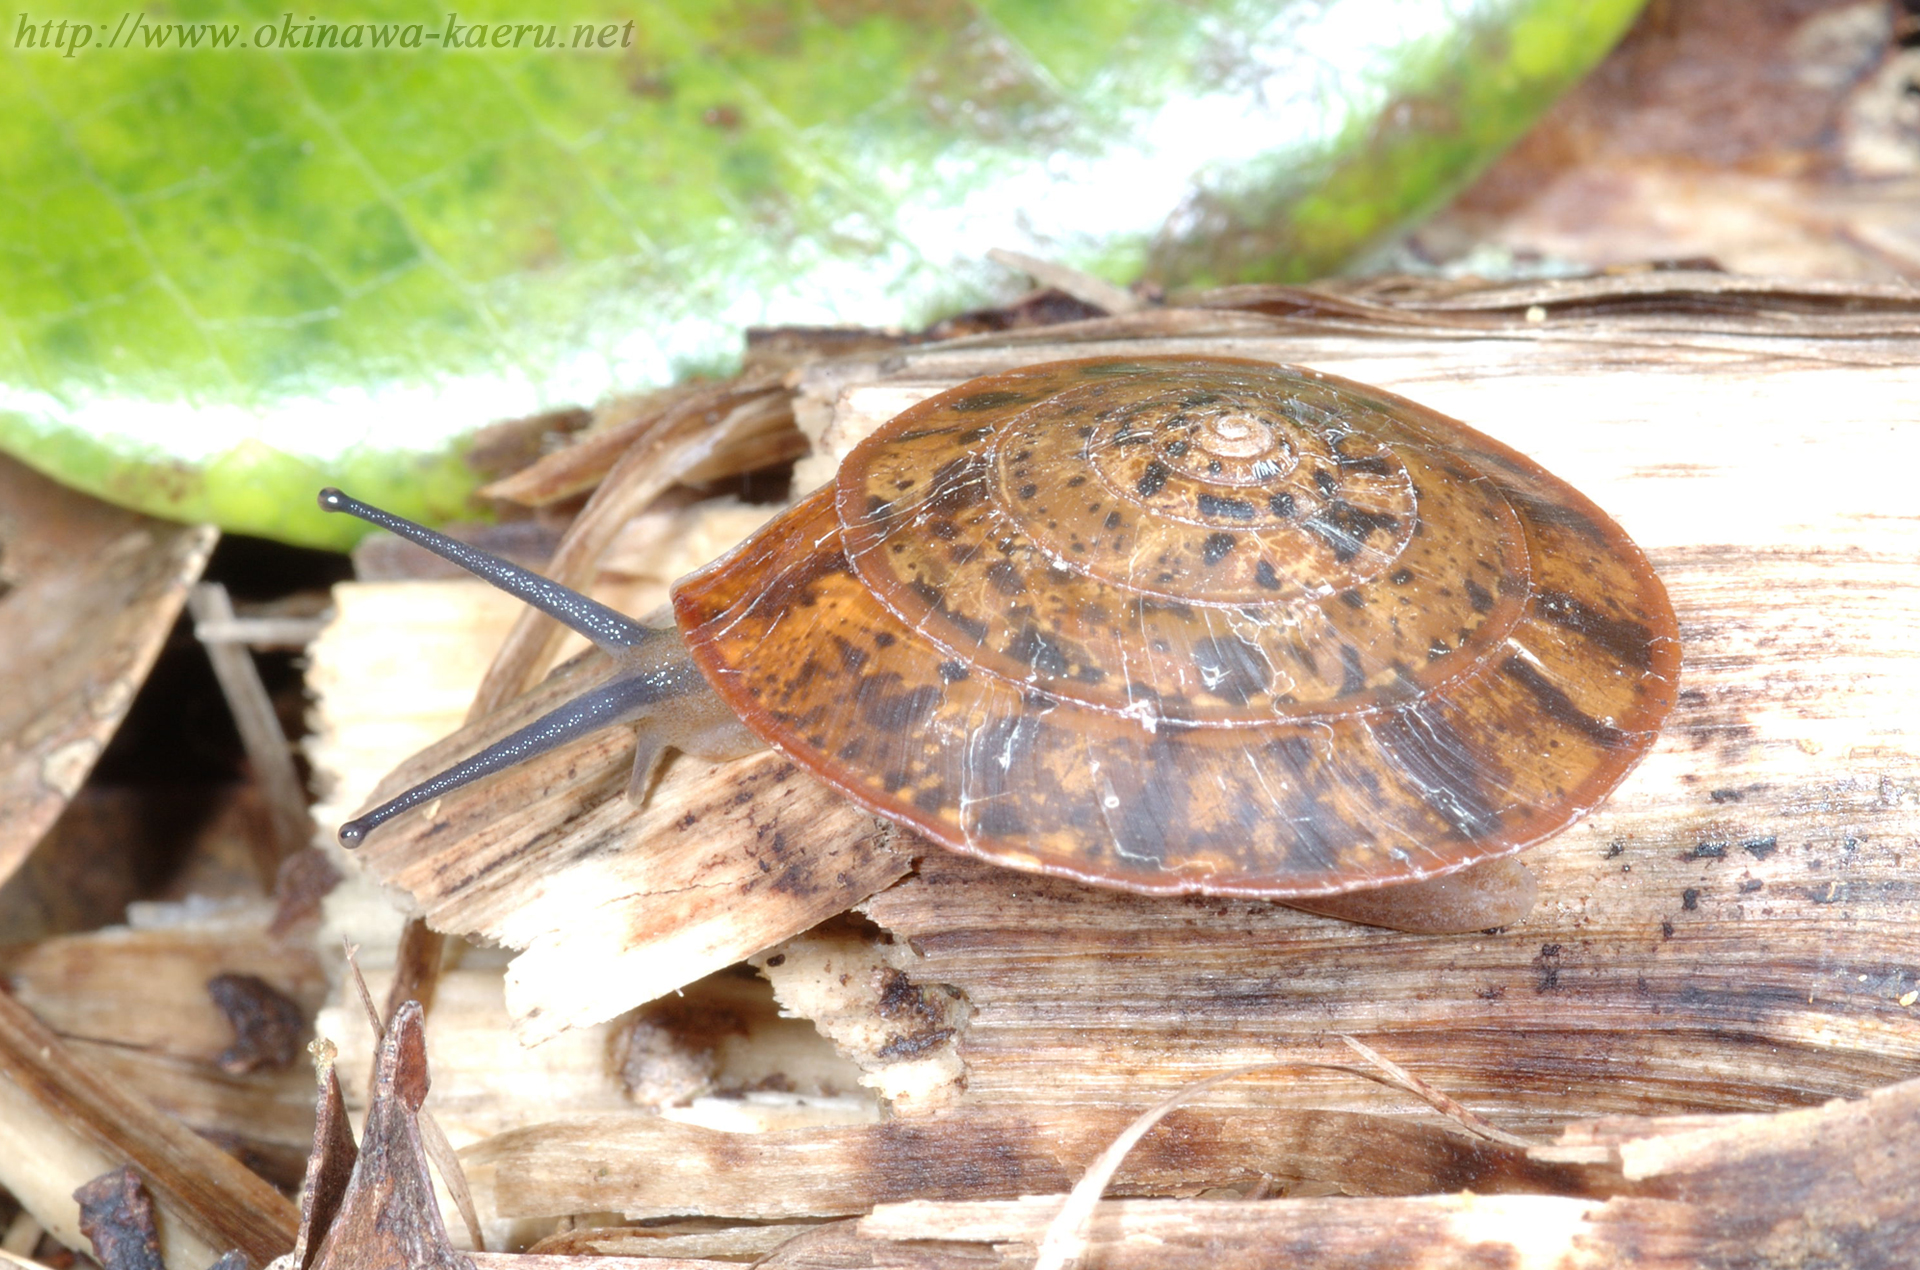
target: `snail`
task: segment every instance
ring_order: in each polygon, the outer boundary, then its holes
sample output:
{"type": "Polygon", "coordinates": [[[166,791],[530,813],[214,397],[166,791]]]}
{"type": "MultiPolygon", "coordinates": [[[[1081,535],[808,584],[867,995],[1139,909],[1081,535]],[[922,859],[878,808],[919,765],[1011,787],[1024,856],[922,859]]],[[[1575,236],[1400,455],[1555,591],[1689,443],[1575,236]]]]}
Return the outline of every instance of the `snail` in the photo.
{"type": "Polygon", "coordinates": [[[348,847],[401,810],[606,725],[639,723],[633,792],[640,797],[668,748],[720,759],[771,744],[857,803],[945,847],[1003,865],[1139,893],[1253,896],[1377,925],[1424,931],[1480,930],[1518,920],[1533,904],[1534,880],[1511,854],[1555,835],[1599,804],[1653,744],[1674,697],[1680,655],[1676,623],[1661,582],[1626,533],[1584,497],[1525,457],[1457,422],[1384,391],[1308,369],[1231,358],[1105,357],[1035,365],[968,382],[907,409],[853,449],[833,482],[673,589],[674,626],[647,626],[526,571],[327,489],[319,500],[412,539],[553,615],[609,652],[619,673],[541,720],[341,827],[348,847]]]}

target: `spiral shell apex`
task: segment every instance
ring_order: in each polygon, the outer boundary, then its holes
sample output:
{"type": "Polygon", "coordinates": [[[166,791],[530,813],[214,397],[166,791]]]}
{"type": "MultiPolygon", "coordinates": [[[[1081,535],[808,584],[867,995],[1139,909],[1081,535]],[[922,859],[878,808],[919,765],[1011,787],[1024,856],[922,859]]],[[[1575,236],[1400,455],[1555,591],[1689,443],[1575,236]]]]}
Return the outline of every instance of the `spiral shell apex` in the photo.
{"type": "Polygon", "coordinates": [[[1300,368],[1234,359],[1104,358],[1037,365],[971,382],[910,408],[858,446],[835,481],[674,591],[679,624],[702,671],[750,728],[852,798],[950,848],[1009,865],[1143,892],[1310,896],[1423,879],[1509,853],[1556,833],[1599,803],[1651,745],[1674,696],[1680,646],[1660,581],[1628,537],[1585,498],[1520,455],[1457,422],[1379,390],[1300,368]]]}

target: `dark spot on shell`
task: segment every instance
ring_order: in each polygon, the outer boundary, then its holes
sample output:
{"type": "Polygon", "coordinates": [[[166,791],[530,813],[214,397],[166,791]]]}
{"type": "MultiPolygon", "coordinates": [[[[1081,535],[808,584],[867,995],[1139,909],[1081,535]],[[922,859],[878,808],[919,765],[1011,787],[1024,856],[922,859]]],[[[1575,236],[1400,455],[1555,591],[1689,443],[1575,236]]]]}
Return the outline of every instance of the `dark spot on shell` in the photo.
{"type": "Polygon", "coordinates": [[[1265,589],[1274,590],[1279,589],[1279,579],[1273,567],[1269,561],[1262,559],[1256,564],[1255,575],[1257,583],[1265,589]]]}
{"type": "Polygon", "coordinates": [[[924,685],[904,691],[895,690],[902,680],[899,675],[890,672],[867,676],[860,681],[855,700],[864,721],[881,732],[912,733],[924,727],[945,692],[936,685],[924,685]]]}
{"type": "Polygon", "coordinates": [[[1593,608],[1567,593],[1556,591],[1542,591],[1538,597],[1538,608],[1542,616],[1556,625],[1581,635],[1627,664],[1639,669],[1650,668],[1652,635],[1648,628],[1638,622],[1614,618],[1593,608]]]}
{"type": "Polygon", "coordinates": [[[946,608],[944,590],[919,579],[909,583],[908,589],[927,604],[957,630],[971,637],[977,643],[984,641],[988,629],[985,623],[979,620],[946,608]]]}
{"type": "Polygon", "coordinates": [[[1494,770],[1488,756],[1478,753],[1439,711],[1423,703],[1385,715],[1374,723],[1374,734],[1400,771],[1406,774],[1406,786],[1463,837],[1473,839],[1489,837],[1499,830],[1499,815],[1478,786],[1479,775],[1494,770]]]}
{"type": "Polygon", "coordinates": [[[1336,453],[1336,463],[1341,469],[1379,475],[1388,475],[1393,470],[1386,457],[1377,455],[1352,457],[1336,453]]]}
{"type": "MultiPolygon", "coordinates": [[[[1582,512],[1570,506],[1541,499],[1520,489],[1502,485],[1501,492],[1525,518],[1549,525],[1571,529],[1597,544],[1607,543],[1606,535],[1594,521],[1582,512]]],[[[1481,459],[1505,466],[1497,455],[1484,454],[1481,459]]]]}
{"type": "Polygon", "coordinates": [[[1464,581],[1465,590],[1472,608],[1477,612],[1482,613],[1490,612],[1494,605],[1494,596],[1470,577],[1464,581]]]}
{"type": "Polygon", "coordinates": [[[1103,522],[1104,528],[1110,531],[1118,529],[1122,522],[1122,514],[1117,510],[1108,513],[1103,522]]]}
{"type": "Polygon", "coordinates": [[[1171,471],[1163,464],[1156,460],[1149,463],[1136,484],[1136,492],[1142,497],[1151,497],[1159,493],[1164,488],[1171,471]]]}
{"type": "Polygon", "coordinates": [[[1390,581],[1396,585],[1404,585],[1412,579],[1412,573],[1410,569],[1402,568],[1393,573],[1390,577],[1390,581]]]}
{"type": "Polygon", "coordinates": [[[869,658],[869,653],[836,634],[831,637],[838,650],[843,667],[849,671],[857,673],[869,658]]]}
{"type": "Polygon", "coordinates": [[[957,413],[971,413],[1023,403],[1031,399],[1026,393],[1007,391],[986,391],[951,400],[947,404],[947,409],[957,413]]]}
{"type": "Polygon", "coordinates": [[[968,667],[961,662],[949,660],[941,663],[937,671],[945,682],[952,683],[961,682],[969,677],[968,667]]]}
{"type": "Polygon", "coordinates": [[[1234,547],[1235,539],[1232,534],[1225,532],[1215,532],[1207,536],[1202,545],[1202,560],[1207,567],[1217,565],[1234,547]]]}
{"type": "Polygon", "coordinates": [[[1197,498],[1199,513],[1209,517],[1242,520],[1252,520],[1255,508],[1251,502],[1239,499],[1220,497],[1202,492],[1197,498]]]}
{"type": "Polygon", "coordinates": [[[1280,518],[1290,518],[1295,514],[1296,506],[1296,501],[1292,493],[1278,493],[1271,496],[1269,503],[1269,508],[1273,515],[1280,518]]]}
{"type": "Polygon", "coordinates": [[[1627,743],[1626,734],[1616,727],[1594,718],[1582,711],[1563,690],[1551,682],[1532,665],[1515,654],[1502,662],[1502,670],[1525,687],[1548,716],[1558,722],[1582,733],[1597,743],[1610,747],[1621,746],[1627,743]]]}
{"type": "Polygon", "coordinates": [[[1366,678],[1362,665],[1359,650],[1351,644],[1341,643],[1340,648],[1343,673],[1343,682],[1336,696],[1345,697],[1362,691],[1366,686],[1366,678]]]}
{"type": "Polygon", "coordinates": [[[1358,609],[1366,606],[1366,600],[1363,594],[1357,589],[1349,589],[1340,593],[1340,599],[1350,607],[1358,609]]]}
{"type": "Polygon", "coordinates": [[[1070,668],[1070,660],[1065,650],[1055,641],[1046,636],[1036,627],[1030,624],[1023,627],[1013,638],[1005,649],[1006,655],[1018,661],[1027,663],[1037,673],[1050,677],[1065,676],[1070,668]]]}
{"type": "Polygon", "coordinates": [[[1193,654],[1195,663],[1209,691],[1235,705],[1243,705],[1251,698],[1269,690],[1272,682],[1272,668],[1263,651],[1256,645],[1239,638],[1210,638],[1196,643],[1193,654]]]}
{"type": "Polygon", "coordinates": [[[1029,483],[1022,486],[1018,492],[1018,497],[1024,500],[1029,500],[1033,498],[1037,495],[1037,485],[1029,483]]]}
{"type": "Polygon", "coordinates": [[[983,501],[986,496],[986,458],[979,454],[969,454],[949,461],[936,470],[929,482],[930,492],[922,506],[935,516],[951,517],[983,501]]]}
{"type": "Polygon", "coordinates": [[[1390,514],[1365,511],[1341,500],[1336,500],[1301,523],[1302,527],[1332,548],[1337,563],[1347,563],[1365,547],[1366,539],[1377,529],[1393,529],[1398,527],[1398,518],[1390,514]]]}
{"type": "Polygon", "coordinates": [[[996,590],[1002,595],[1011,596],[1019,594],[1026,590],[1026,585],[1017,568],[1008,561],[1003,560],[993,563],[987,570],[987,577],[996,590]]]}
{"type": "Polygon", "coordinates": [[[1322,495],[1332,498],[1337,488],[1337,480],[1333,475],[1324,469],[1316,468],[1312,474],[1312,478],[1322,495]]]}

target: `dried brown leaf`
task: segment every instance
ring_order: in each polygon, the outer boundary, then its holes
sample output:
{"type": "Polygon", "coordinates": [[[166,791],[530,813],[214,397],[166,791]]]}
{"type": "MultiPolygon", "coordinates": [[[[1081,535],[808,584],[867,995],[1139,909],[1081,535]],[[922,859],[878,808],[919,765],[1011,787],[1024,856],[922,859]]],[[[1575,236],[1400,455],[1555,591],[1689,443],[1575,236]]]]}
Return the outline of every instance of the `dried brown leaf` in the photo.
{"type": "Polygon", "coordinates": [[[80,1226],[104,1270],[165,1270],[151,1201],[134,1169],[124,1166],[89,1181],[74,1191],[74,1198],[80,1207],[80,1226]]]}
{"type": "Polygon", "coordinates": [[[256,975],[228,973],[215,976],[207,982],[207,992],[234,1028],[236,1041],[215,1060],[221,1069],[237,1076],[264,1066],[282,1069],[292,1063],[309,1026],[300,1005],[256,975]]]}

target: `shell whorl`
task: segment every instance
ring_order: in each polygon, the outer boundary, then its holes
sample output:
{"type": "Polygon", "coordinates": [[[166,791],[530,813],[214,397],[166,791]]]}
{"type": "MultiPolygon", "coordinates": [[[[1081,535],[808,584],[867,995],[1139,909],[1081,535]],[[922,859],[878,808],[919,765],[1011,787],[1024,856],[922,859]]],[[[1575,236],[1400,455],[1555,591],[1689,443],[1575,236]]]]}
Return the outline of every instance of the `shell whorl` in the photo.
{"type": "Polygon", "coordinates": [[[1492,487],[1447,479],[1422,451],[1433,444],[1387,410],[1344,399],[1340,389],[1299,372],[1253,363],[1136,363],[1025,403],[1006,400],[977,428],[933,433],[888,429],[850,455],[837,486],[848,559],[880,603],[943,650],[980,670],[1106,710],[1226,727],[1279,718],[1305,719],[1370,709],[1470,670],[1518,621],[1529,574],[1524,537],[1514,512],[1492,487]],[[1460,587],[1432,584],[1460,572],[1460,587]]]}
{"type": "Polygon", "coordinates": [[[1499,443],[1407,400],[1316,372],[1238,359],[1106,358],[1032,366],[963,385],[906,411],[854,449],[835,482],[674,591],[681,629],[708,678],[753,730],[850,796],[952,848],[1014,866],[1143,891],[1305,896],[1427,878],[1510,852],[1559,831],[1602,799],[1651,744],[1675,692],[1677,631],[1660,582],[1624,533],[1578,493],[1499,443]]]}

